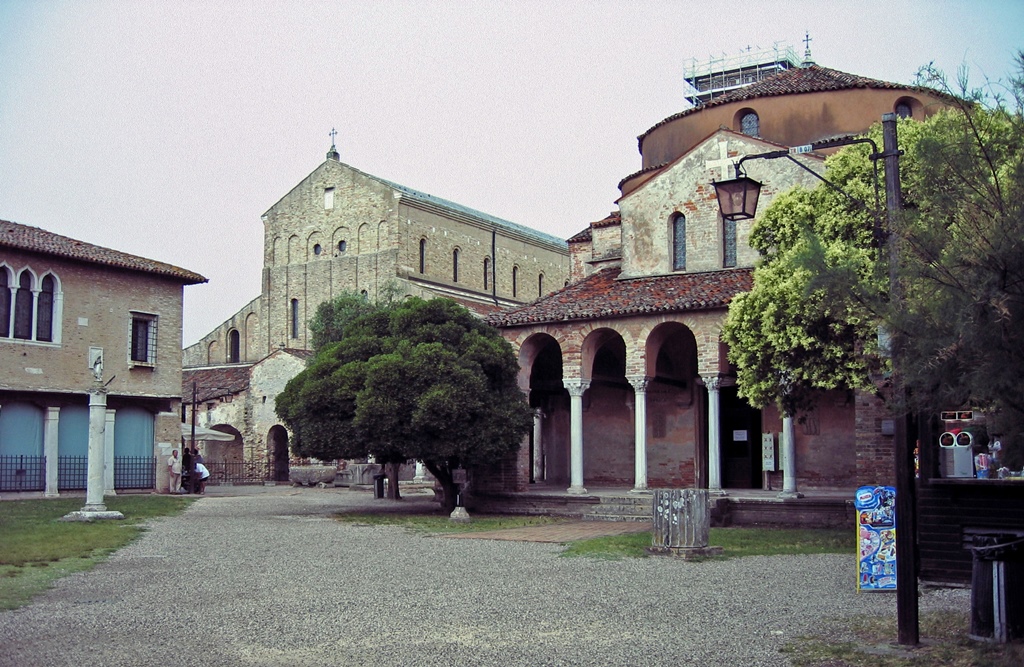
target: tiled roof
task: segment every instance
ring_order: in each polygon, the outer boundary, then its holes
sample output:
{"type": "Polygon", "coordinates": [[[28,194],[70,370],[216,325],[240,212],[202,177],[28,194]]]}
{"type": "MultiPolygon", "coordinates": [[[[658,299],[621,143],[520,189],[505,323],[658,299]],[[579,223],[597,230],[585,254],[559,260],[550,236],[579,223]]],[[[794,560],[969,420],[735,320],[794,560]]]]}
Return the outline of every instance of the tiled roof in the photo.
{"type": "Polygon", "coordinates": [[[938,91],[920,87],[892,83],[851,74],[812,64],[807,66],[789,69],[755,83],[729,91],[709,101],[703,105],[669,116],[652,127],[639,137],[641,144],[645,137],[658,128],[679,118],[696,113],[708,108],[737,101],[784,95],[863,88],[905,90],[920,90],[935,95],[943,95],[938,91]]]}
{"type": "Polygon", "coordinates": [[[197,401],[202,402],[217,399],[230,394],[237,394],[246,390],[249,385],[249,375],[251,364],[207,368],[189,369],[183,369],[182,378],[182,398],[185,403],[192,403],[193,382],[197,390],[197,401]]]}
{"type": "Polygon", "coordinates": [[[592,239],[592,233],[591,228],[588,224],[588,226],[576,234],[569,238],[567,242],[571,244],[575,243],[591,241],[592,239]]]}
{"type": "Polygon", "coordinates": [[[80,241],[38,228],[7,221],[0,220],[0,246],[4,246],[29,251],[57,256],[84,262],[167,276],[176,279],[184,284],[195,284],[208,282],[206,278],[196,273],[168,264],[148,259],[80,241]]]}
{"type": "Polygon", "coordinates": [[[592,223],[591,228],[597,228],[613,226],[621,224],[621,213],[618,211],[612,211],[610,214],[601,220],[592,223]]]}
{"type": "Polygon", "coordinates": [[[489,323],[498,327],[507,327],[541,323],[585,320],[657,313],[709,310],[725,307],[735,295],[748,291],[752,288],[752,269],[746,268],[709,272],[617,280],[620,268],[609,268],[597,272],[586,278],[525,306],[502,311],[488,318],[489,323]]]}

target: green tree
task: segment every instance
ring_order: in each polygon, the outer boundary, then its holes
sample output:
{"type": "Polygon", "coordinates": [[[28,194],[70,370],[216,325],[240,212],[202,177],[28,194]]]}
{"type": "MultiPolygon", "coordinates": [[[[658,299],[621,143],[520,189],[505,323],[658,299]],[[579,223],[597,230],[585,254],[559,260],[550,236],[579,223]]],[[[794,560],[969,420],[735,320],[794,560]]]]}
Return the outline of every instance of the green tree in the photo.
{"type": "Polygon", "coordinates": [[[371,300],[365,295],[350,291],[344,291],[332,299],[321,303],[309,323],[309,327],[312,337],[312,349],[318,353],[326,344],[339,341],[344,337],[346,326],[359,317],[380,310],[386,310],[397,302],[401,291],[395,281],[388,281],[381,286],[376,300],[371,300]]]}
{"type": "Polygon", "coordinates": [[[444,488],[443,506],[450,510],[455,504],[454,470],[487,464],[516,449],[532,424],[531,412],[517,384],[518,364],[510,345],[496,331],[450,300],[413,298],[386,310],[377,310],[347,323],[342,340],[325,346],[306,370],[294,378],[276,400],[277,413],[294,433],[294,449],[301,454],[321,458],[345,458],[370,454],[389,467],[390,490],[397,497],[397,464],[412,459],[421,460],[444,488]]]}
{"type": "MultiPolygon", "coordinates": [[[[926,411],[970,405],[990,413],[995,432],[1001,432],[1007,460],[1018,465],[1024,446],[1024,338],[1024,126],[1022,111],[1024,56],[1017,76],[1009,82],[1010,101],[967,89],[963,82],[955,95],[938,72],[925,68],[920,82],[945,90],[953,107],[922,122],[903,120],[899,122],[900,166],[905,203],[893,226],[899,259],[897,273],[903,292],[895,303],[889,300],[889,256],[874,244],[872,216],[830,188],[796,189],[778,197],[754,226],[750,243],[761,253],[752,291],[734,300],[722,333],[737,369],[741,395],[760,407],[775,402],[788,416],[810,407],[819,391],[836,387],[873,389],[872,377],[887,370],[888,359],[878,347],[878,329],[889,332],[891,349],[896,351],[913,408],[926,411]]],[[[871,203],[875,181],[866,146],[845,148],[826,161],[827,177],[853,196],[871,203]]],[[[868,133],[881,145],[879,127],[868,133]]]]}

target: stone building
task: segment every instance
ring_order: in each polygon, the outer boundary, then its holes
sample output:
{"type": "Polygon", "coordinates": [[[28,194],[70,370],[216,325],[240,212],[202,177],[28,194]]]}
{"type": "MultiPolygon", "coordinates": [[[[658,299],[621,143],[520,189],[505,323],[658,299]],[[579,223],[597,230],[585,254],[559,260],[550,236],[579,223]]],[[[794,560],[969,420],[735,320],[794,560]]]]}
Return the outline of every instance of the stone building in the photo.
{"type": "MultiPolygon", "coordinates": [[[[567,287],[525,306],[509,309],[488,317],[517,349],[521,367],[520,383],[535,410],[534,434],[515,462],[507,462],[490,489],[525,490],[531,480],[574,494],[586,494],[588,486],[623,487],[641,491],[653,486],[721,489],[802,487],[852,489],[863,483],[889,483],[893,472],[892,436],[883,434],[884,407],[872,396],[837,391],[825,394],[812,414],[806,414],[792,436],[795,456],[779,462],[782,419],[775,408],[755,409],[741,399],[720,333],[731,297],[750,289],[757,253],[747,244],[753,221],[723,221],[711,181],[733,178],[732,165],[742,157],[863,133],[886,112],[920,119],[947,105],[947,99],[934,91],[864,78],[815,65],[809,61],[722,93],[695,107],[665,119],[638,137],[643,168],[621,180],[618,210],[569,239],[572,275],[567,287]]],[[[827,149],[793,155],[806,169],[787,159],[745,161],[748,176],[763,183],[760,206],[762,212],[777,194],[795,185],[816,186],[827,149]]]]}
{"type": "Polygon", "coordinates": [[[159,465],[181,441],[180,420],[182,304],[183,286],[207,282],[203,276],[174,266],[71,239],[34,227],[0,220],[0,490],[44,491],[46,495],[57,495],[60,491],[85,489],[90,423],[98,411],[105,452],[105,489],[109,494],[120,488],[167,488],[167,466],[159,465]]]}
{"type": "Polygon", "coordinates": [[[360,292],[374,299],[387,284],[401,295],[450,298],[481,315],[528,302],[565,285],[569,274],[568,248],[563,240],[373,176],[341,163],[333,145],[325,161],[262,215],[265,235],[261,294],[183,354],[188,377],[181,394],[190,402],[192,379],[205,398],[199,402],[203,425],[237,433],[246,456],[275,458],[287,455],[286,433],[273,414],[274,398],[288,380],[300,371],[311,342],[308,325],[319,304],[343,292],[360,292]],[[218,379],[228,366],[248,369],[248,383],[243,386],[218,379]],[[241,411],[237,405],[254,403],[250,409],[241,411]],[[234,393],[223,391],[229,384],[234,393]]]}

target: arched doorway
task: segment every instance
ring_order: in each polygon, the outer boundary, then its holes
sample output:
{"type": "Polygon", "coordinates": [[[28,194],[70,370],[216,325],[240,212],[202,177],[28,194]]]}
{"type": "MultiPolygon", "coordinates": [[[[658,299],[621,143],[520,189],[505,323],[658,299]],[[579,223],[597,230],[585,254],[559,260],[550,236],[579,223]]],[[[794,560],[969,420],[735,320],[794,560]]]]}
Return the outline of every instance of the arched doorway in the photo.
{"type": "Polygon", "coordinates": [[[204,458],[207,463],[242,463],[244,459],[242,435],[236,428],[228,424],[220,424],[209,427],[213,430],[233,436],[234,440],[229,441],[209,440],[204,441],[204,458]]]}
{"type": "Polygon", "coordinates": [[[562,384],[562,351],[557,341],[549,334],[538,334],[530,338],[521,349],[521,368],[528,369],[529,404],[534,410],[535,427],[530,436],[530,483],[550,482],[569,483],[569,408],[568,395],[562,384]]]}
{"type": "Polygon", "coordinates": [[[622,486],[632,487],[634,483],[634,439],[633,388],[626,378],[626,343],[616,330],[604,328],[591,332],[584,341],[582,347],[583,377],[591,383],[582,397],[583,417],[583,478],[588,485],[622,486]]]}
{"type": "Polygon", "coordinates": [[[697,389],[697,345],[692,330],[679,322],[668,322],[657,326],[648,337],[646,344],[647,374],[651,379],[647,387],[647,454],[648,484],[653,487],[697,487],[700,482],[700,465],[707,421],[703,418],[703,396],[697,389]]]}
{"type": "Polygon", "coordinates": [[[272,477],[274,481],[283,482],[287,482],[289,478],[289,456],[288,435],[286,429],[280,425],[275,425],[269,430],[268,437],[268,454],[270,458],[272,466],[272,477]]]}

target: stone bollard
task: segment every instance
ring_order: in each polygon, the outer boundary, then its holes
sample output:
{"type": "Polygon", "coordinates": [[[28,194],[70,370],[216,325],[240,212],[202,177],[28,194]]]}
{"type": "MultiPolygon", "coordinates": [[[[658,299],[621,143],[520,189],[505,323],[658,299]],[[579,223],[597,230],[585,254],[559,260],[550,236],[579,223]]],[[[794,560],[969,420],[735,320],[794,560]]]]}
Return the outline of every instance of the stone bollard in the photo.
{"type": "Polygon", "coordinates": [[[670,555],[685,558],[703,557],[720,554],[721,547],[708,547],[710,524],[709,495],[707,489],[655,489],[653,500],[653,525],[652,546],[646,549],[648,553],[658,555],[670,555]]]}

